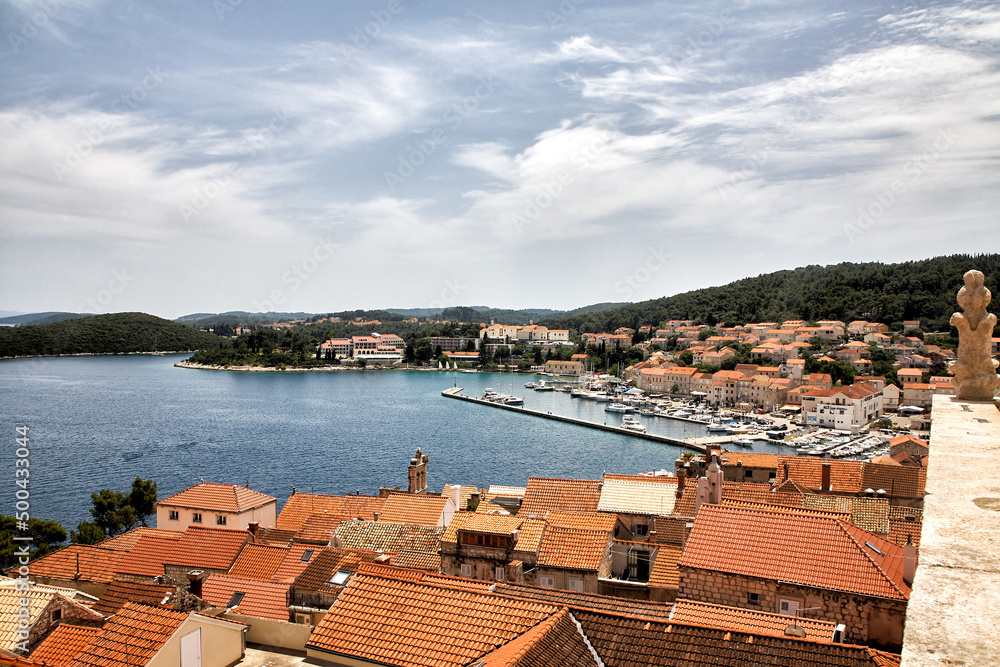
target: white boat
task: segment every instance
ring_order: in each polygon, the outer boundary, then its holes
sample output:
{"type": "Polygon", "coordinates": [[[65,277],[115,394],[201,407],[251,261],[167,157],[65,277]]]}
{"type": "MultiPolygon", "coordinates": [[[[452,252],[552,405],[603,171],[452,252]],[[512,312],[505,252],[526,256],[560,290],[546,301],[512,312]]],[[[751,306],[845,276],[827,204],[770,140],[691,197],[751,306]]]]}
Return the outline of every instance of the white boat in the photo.
{"type": "Polygon", "coordinates": [[[537,383],[533,382],[534,381],[530,381],[524,384],[524,388],[534,389],[538,386],[537,383]]]}
{"type": "Polygon", "coordinates": [[[514,396],[505,396],[503,399],[503,403],[507,405],[523,405],[524,399],[520,397],[514,396]]]}
{"type": "Polygon", "coordinates": [[[545,380],[541,380],[533,390],[537,392],[544,391],[554,391],[554,387],[550,385],[545,384],[545,380]]]}
{"type": "Polygon", "coordinates": [[[732,443],[742,446],[750,446],[753,444],[753,440],[750,438],[745,436],[741,436],[734,439],[732,443]]]}
{"type": "Polygon", "coordinates": [[[646,432],[646,427],[639,422],[638,418],[631,415],[624,416],[621,424],[621,428],[632,431],[641,432],[646,432]]]}
{"type": "Polygon", "coordinates": [[[619,403],[609,403],[605,408],[605,412],[624,413],[633,412],[633,409],[627,406],[623,405],[619,403]]]}
{"type": "Polygon", "coordinates": [[[711,433],[718,433],[725,432],[730,428],[725,424],[718,422],[713,422],[708,425],[707,429],[711,433]]]}

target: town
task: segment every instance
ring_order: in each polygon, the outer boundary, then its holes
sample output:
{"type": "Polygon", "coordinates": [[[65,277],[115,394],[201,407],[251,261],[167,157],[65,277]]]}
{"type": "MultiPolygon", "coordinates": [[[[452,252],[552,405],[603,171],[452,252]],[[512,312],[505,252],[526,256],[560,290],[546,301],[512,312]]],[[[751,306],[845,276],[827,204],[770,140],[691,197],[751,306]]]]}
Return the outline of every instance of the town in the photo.
{"type": "MultiPolygon", "coordinates": [[[[981,273],[969,271],[955,318],[961,335],[958,353],[932,345],[914,320],[903,337],[890,335],[884,325],[860,322],[768,323],[710,329],[679,320],[652,331],[646,358],[622,370],[639,391],[743,409],[801,409],[801,423],[853,433],[911,402],[931,435],[896,434],[886,454],[870,461],[736,451],[709,445],[702,455],[681,454],[668,472],[609,471],[595,479],[529,477],[523,486],[478,485],[433,477],[433,443],[397,465],[407,484],[344,495],[293,490],[279,512],[277,498],[240,484],[204,480],[154,503],[152,525],[132,526],[94,544],[74,543],[8,571],[0,589],[5,625],[0,638],[0,665],[191,665],[280,664],[353,665],[771,665],[775,664],[902,665],[908,646],[928,646],[937,638],[925,630],[928,616],[952,622],[965,606],[934,601],[942,580],[941,554],[966,547],[969,537],[943,523],[967,520],[962,498],[940,493],[955,481],[944,467],[970,473],[968,460],[996,441],[996,345],[985,309],[981,273]],[[876,350],[899,356],[890,371],[903,385],[900,393],[886,377],[870,375],[876,350]],[[798,353],[819,345],[825,358],[812,360],[844,375],[812,370],[798,353]],[[734,363],[732,370],[706,368],[734,362],[746,345],[760,364],[734,363]],[[936,555],[921,567],[922,548],[936,555]],[[649,349],[665,340],[673,350],[649,349]],[[928,466],[944,456],[949,465],[928,466]],[[933,375],[939,365],[952,375],[933,375]]],[[[564,343],[567,332],[531,326],[505,329],[484,326],[478,345],[502,345],[500,337],[564,343]]],[[[330,353],[363,356],[400,348],[396,340],[360,335],[330,353]]],[[[590,359],[548,360],[541,370],[582,377],[590,359]]],[[[621,347],[641,330],[588,335],[588,346],[621,347]]],[[[973,572],[968,581],[948,584],[966,590],[981,587],[973,572]]],[[[974,506],[989,511],[991,498],[977,498],[974,506]]]]}

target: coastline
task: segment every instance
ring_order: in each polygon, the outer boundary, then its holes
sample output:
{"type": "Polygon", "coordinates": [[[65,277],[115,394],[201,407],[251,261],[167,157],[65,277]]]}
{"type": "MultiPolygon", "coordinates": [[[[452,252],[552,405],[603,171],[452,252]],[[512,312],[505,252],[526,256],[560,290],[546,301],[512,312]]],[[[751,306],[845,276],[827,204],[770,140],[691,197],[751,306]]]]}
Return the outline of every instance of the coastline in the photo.
{"type": "MultiPolygon", "coordinates": [[[[95,356],[154,356],[153,352],[129,352],[115,353],[111,352],[103,353],[94,353],[83,352],[79,353],[70,353],[35,355],[0,356],[0,361],[19,359],[32,359],[55,358],[72,357],[95,356]]],[[[158,351],[155,356],[179,354],[192,354],[198,350],[179,350],[175,351],[158,351]]]]}
{"type": "Polygon", "coordinates": [[[319,372],[364,371],[384,371],[455,372],[455,369],[449,369],[430,367],[385,367],[381,366],[367,367],[323,366],[324,367],[298,368],[289,367],[283,368],[255,366],[228,366],[210,365],[191,363],[187,361],[174,363],[174,367],[200,370],[245,372],[278,372],[282,373],[293,372],[319,372]]]}

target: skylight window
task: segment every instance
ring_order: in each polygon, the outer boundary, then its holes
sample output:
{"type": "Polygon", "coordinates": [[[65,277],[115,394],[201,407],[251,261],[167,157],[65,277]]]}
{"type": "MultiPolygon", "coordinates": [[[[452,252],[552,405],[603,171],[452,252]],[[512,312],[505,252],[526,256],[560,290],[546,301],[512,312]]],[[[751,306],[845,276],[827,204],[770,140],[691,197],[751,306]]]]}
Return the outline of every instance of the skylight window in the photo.
{"type": "Polygon", "coordinates": [[[302,554],[301,558],[301,562],[307,562],[311,557],[314,552],[314,550],[305,550],[302,554]]]}
{"type": "Polygon", "coordinates": [[[866,540],[865,545],[873,551],[880,556],[884,556],[884,553],[868,541],[867,542],[866,540]]]}
{"type": "Polygon", "coordinates": [[[241,591],[237,591],[233,593],[233,594],[227,606],[228,608],[232,608],[238,606],[242,601],[246,593],[241,591]]]}
{"type": "Polygon", "coordinates": [[[333,575],[329,581],[330,584],[337,585],[343,585],[347,581],[351,574],[349,571],[339,570],[333,575]]]}

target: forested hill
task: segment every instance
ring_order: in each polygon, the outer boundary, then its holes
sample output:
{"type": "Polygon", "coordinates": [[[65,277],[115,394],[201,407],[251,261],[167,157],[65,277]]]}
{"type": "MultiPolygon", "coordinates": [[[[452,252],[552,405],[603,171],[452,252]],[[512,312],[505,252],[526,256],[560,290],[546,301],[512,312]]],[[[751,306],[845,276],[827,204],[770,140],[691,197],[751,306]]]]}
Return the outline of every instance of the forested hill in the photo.
{"type": "Polygon", "coordinates": [[[50,324],[0,328],[0,357],[91,353],[98,354],[162,351],[185,351],[218,347],[227,342],[221,337],[181,324],[143,313],[116,313],[71,320],[50,324]]]}
{"type": "MultiPolygon", "coordinates": [[[[566,328],[580,332],[607,332],[623,326],[635,328],[642,325],[656,325],[672,319],[690,319],[713,325],[718,322],[729,324],[797,319],[810,320],[833,319],[845,321],[866,320],[891,324],[919,318],[925,327],[935,330],[947,330],[949,317],[957,310],[956,295],[963,283],[963,274],[970,269],[978,269],[986,274],[986,284],[997,300],[1000,281],[1000,254],[983,255],[957,255],[893,264],[871,263],[846,263],[828,266],[811,266],[775,272],[741,280],[722,286],[702,289],[580,316],[546,320],[541,323],[552,328],[566,328]]],[[[995,300],[989,309],[995,313],[1000,302],[995,300]]]]}

